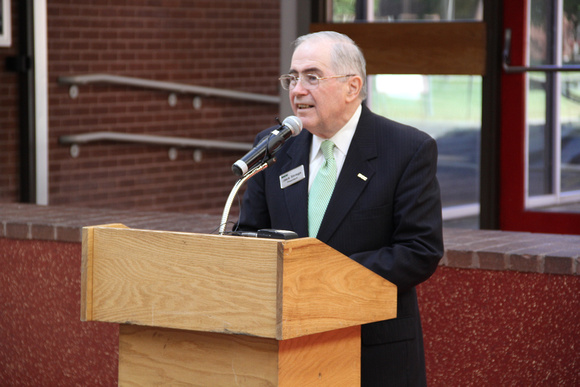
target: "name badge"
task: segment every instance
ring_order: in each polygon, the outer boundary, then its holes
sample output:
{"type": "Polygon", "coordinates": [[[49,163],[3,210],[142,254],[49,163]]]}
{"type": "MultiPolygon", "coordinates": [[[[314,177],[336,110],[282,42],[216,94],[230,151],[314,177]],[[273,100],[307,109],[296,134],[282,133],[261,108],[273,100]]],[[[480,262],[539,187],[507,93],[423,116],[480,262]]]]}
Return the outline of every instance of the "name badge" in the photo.
{"type": "Polygon", "coordinates": [[[289,171],[279,176],[281,189],[285,189],[285,188],[294,184],[304,179],[305,175],[304,166],[300,164],[300,166],[289,171]]]}

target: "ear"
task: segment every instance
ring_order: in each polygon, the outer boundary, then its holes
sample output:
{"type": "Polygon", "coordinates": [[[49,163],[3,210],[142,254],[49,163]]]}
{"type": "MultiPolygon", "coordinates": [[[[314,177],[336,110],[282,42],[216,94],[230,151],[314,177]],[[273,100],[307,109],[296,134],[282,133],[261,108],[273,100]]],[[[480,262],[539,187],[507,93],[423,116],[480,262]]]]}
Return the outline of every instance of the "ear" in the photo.
{"type": "Polygon", "coordinates": [[[362,89],[363,82],[360,76],[356,75],[351,77],[350,78],[347,83],[347,100],[350,102],[358,98],[362,89]]]}

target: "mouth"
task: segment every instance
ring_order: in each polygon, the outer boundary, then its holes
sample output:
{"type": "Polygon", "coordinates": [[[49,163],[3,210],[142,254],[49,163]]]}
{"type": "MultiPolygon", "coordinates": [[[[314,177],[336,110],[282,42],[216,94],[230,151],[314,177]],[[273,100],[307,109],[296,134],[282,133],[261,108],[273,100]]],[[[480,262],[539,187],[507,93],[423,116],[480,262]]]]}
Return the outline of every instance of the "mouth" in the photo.
{"type": "Polygon", "coordinates": [[[296,104],[297,109],[299,110],[310,109],[314,107],[313,105],[303,104],[296,104]]]}

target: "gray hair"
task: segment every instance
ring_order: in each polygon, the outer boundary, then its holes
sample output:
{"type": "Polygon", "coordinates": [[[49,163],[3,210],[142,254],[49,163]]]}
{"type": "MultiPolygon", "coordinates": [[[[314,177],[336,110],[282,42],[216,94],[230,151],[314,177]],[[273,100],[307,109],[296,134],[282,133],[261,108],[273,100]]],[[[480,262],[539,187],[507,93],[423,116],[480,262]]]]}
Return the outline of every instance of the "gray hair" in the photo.
{"type": "Polygon", "coordinates": [[[362,78],[363,82],[362,88],[359,96],[363,101],[367,96],[367,88],[366,61],[362,52],[353,40],[344,34],[332,31],[322,31],[301,36],[294,41],[293,46],[294,50],[304,42],[312,40],[325,40],[332,44],[331,57],[331,68],[339,74],[354,74],[358,75],[362,78]]]}

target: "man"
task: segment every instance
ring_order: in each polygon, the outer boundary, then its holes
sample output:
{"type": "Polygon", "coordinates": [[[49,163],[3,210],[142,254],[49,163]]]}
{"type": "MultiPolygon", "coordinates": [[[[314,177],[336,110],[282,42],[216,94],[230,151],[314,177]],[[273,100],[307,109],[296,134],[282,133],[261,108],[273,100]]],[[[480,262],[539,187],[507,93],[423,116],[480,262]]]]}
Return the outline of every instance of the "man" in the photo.
{"type": "MultiPolygon", "coordinates": [[[[397,319],[362,325],[361,385],[366,386],[420,386],[426,383],[422,333],[415,286],[429,278],[436,269],[443,252],[440,195],[436,174],[437,150],[435,141],[424,133],[374,114],[362,102],[366,97],[366,65],[362,53],[350,38],[334,32],[321,32],[300,37],[296,42],[289,73],[280,78],[283,87],[288,89],[293,111],[303,122],[304,130],[297,136],[289,139],[276,155],[277,162],[250,180],[243,201],[239,225],[244,229],[275,228],[295,231],[300,237],[313,236],[398,286],[397,319]],[[322,175],[334,176],[335,186],[328,200],[318,193],[318,171],[322,175]],[[289,171],[300,171],[302,167],[304,178],[289,185],[280,180],[280,176],[289,171]],[[324,140],[331,140],[328,150],[320,151],[324,140]],[[323,216],[320,224],[315,220],[317,209],[323,216]]],[[[258,136],[257,141],[269,132],[265,131],[258,136]]]]}

